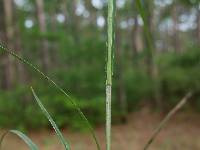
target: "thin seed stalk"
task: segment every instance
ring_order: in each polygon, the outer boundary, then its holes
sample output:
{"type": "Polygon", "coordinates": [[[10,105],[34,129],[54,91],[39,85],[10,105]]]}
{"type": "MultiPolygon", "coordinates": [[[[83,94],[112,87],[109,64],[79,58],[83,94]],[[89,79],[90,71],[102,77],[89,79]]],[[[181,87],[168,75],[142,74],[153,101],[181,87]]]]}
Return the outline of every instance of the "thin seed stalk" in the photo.
{"type": "Polygon", "coordinates": [[[114,5],[115,0],[108,0],[108,13],[107,24],[108,22],[107,36],[108,40],[107,45],[107,61],[106,72],[107,74],[106,79],[107,77],[106,84],[106,150],[111,150],[111,105],[112,87],[112,65],[113,54],[114,40],[114,19],[115,9],[114,5]]]}

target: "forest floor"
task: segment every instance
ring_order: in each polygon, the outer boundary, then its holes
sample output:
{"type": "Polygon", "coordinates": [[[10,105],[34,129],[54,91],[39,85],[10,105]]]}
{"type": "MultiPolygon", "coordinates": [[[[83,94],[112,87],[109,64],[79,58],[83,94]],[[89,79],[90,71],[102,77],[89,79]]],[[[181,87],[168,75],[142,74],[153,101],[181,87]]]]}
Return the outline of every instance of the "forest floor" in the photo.
{"type": "MultiPolygon", "coordinates": [[[[189,113],[185,113],[179,112],[164,128],[151,146],[150,150],[200,150],[200,116],[197,114],[189,113]]],[[[142,150],[145,143],[152,133],[152,132],[164,116],[148,111],[150,110],[144,110],[130,114],[129,113],[128,119],[128,123],[123,125],[114,125],[112,130],[113,134],[112,149],[115,150],[142,150]]],[[[52,131],[42,130],[43,131],[31,132],[27,135],[39,146],[40,150],[63,150],[63,148],[52,131]]],[[[64,134],[69,140],[72,150],[95,150],[96,148],[93,141],[88,133],[82,132],[74,132],[64,129],[64,134]]],[[[28,150],[25,144],[15,136],[9,135],[5,140],[3,144],[2,150],[28,150]]],[[[105,145],[104,140],[104,127],[97,127],[96,131],[104,150],[105,145]]]]}

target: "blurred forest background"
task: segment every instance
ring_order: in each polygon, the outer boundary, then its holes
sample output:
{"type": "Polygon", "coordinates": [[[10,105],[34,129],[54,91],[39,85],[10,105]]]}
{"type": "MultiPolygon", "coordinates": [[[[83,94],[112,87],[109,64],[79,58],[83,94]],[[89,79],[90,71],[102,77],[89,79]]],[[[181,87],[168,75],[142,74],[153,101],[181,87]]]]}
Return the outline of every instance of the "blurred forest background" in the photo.
{"type": "MultiPolygon", "coordinates": [[[[190,90],[197,91],[192,101],[188,103],[184,110],[198,113],[200,110],[200,96],[198,92],[200,89],[200,17],[200,4],[199,0],[142,0],[147,16],[148,27],[151,33],[150,44],[144,33],[144,24],[138,12],[135,4],[135,0],[116,0],[116,5],[117,9],[115,31],[116,31],[114,68],[113,95],[113,123],[126,123],[128,114],[146,107],[159,112],[167,112],[190,90]]],[[[103,125],[105,121],[105,74],[106,52],[107,0],[0,0],[0,39],[1,45],[4,45],[36,65],[70,93],[93,125],[103,125]]],[[[7,128],[36,129],[49,127],[48,121],[43,115],[36,103],[34,101],[29,86],[33,86],[38,95],[54,118],[59,127],[69,127],[73,129],[80,129],[84,128],[81,120],[65,97],[43,80],[34,72],[7,54],[0,53],[0,128],[7,128]]]]}

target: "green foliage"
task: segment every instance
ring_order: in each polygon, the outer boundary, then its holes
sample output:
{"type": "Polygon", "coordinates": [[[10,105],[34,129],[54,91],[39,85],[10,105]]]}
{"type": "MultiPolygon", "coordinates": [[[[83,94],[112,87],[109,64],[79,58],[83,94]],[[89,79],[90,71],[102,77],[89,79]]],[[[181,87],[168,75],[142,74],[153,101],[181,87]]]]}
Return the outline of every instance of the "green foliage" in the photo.
{"type": "MultiPolygon", "coordinates": [[[[13,128],[15,127],[20,129],[29,128],[35,129],[49,126],[48,120],[44,116],[38,107],[31,99],[31,95],[26,93],[31,93],[27,89],[29,88],[27,87],[20,90],[20,89],[13,91],[7,92],[3,91],[0,97],[0,111],[1,109],[0,118],[0,123],[1,121],[0,127],[9,128],[13,128]],[[28,101],[24,101],[24,97],[28,97],[28,101]],[[13,117],[14,114],[17,117],[13,117]],[[35,117],[28,117],[33,116],[35,117]]],[[[43,101],[44,104],[52,114],[55,118],[55,122],[57,123],[58,127],[65,127],[67,126],[73,129],[87,129],[81,119],[75,119],[79,117],[78,116],[75,111],[73,105],[65,100],[65,97],[61,94],[59,94],[50,88],[47,88],[40,86],[39,93],[41,92],[40,97],[43,101]],[[82,126],[76,126],[82,122],[82,126]]],[[[84,99],[72,97],[77,101],[78,105],[88,117],[89,121],[94,125],[104,123],[104,116],[105,112],[104,107],[104,101],[103,97],[96,98],[90,99],[84,99]]]]}
{"type": "Polygon", "coordinates": [[[126,73],[125,79],[125,83],[128,100],[128,106],[129,111],[131,111],[135,110],[142,101],[147,100],[148,100],[151,95],[153,91],[152,87],[153,89],[152,83],[153,83],[151,79],[145,72],[135,68],[135,71],[131,70],[126,73]]]}
{"type": "Polygon", "coordinates": [[[198,70],[200,61],[199,57],[200,57],[198,48],[193,48],[185,52],[180,55],[177,55],[173,53],[164,56],[160,56],[158,63],[159,66],[161,79],[160,79],[163,97],[164,96],[166,100],[167,98],[167,102],[170,106],[170,103],[173,104],[177,102],[177,97],[179,97],[188,91],[192,90],[199,91],[200,87],[200,75],[198,70]]]}
{"type": "MultiPolygon", "coordinates": [[[[157,59],[157,64],[159,69],[161,88],[163,99],[166,99],[164,105],[170,106],[176,103],[179,98],[188,90],[193,89],[199,91],[200,87],[200,74],[198,70],[199,66],[199,52],[198,48],[188,48],[188,50],[180,55],[176,55],[175,53],[171,53],[160,55],[157,59]]],[[[72,68],[68,71],[61,68],[54,72],[53,76],[55,76],[56,81],[61,84],[64,89],[71,89],[73,96],[78,105],[88,117],[89,121],[94,125],[103,124],[104,122],[105,108],[104,95],[102,94],[104,90],[104,78],[99,77],[103,75],[94,71],[90,68],[83,70],[80,66],[80,71],[72,68]],[[94,76],[98,76],[98,80],[95,81],[94,76]]],[[[37,128],[49,126],[48,122],[39,109],[32,100],[32,96],[28,90],[29,89],[28,85],[23,87],[19,87],[12,91],[0,91],[0,126],[9,128],[10,127],[26,128],[27,127],[35,129],[37,128]],[[16,114],[16,118],[12,116],[16,114]],[[29,116],[35,116],[30,118],[29,116]]],[[[70,127],[73,129],[85,129],[85,126],[79,126],[81,121],[76,114],[70,102],[66,101],[64,96],[58,93],[50,87],[45,85],[46,83],[35,77],[30,84],[36,88],[44,104],[52,114],[55,117],[58,127],[70,127]]],[[[129,110],[130,111],[134,111],[142,103],[149,100],[153,90],[152,81],[146,73],[141,68],[135,67],[133,69],[125,68],[124,72],[125,86],[129,110]]],[[[113,97],[114,103],[117,99],[116,94],[117,96],[116,90],[117,86],[114,80],[113,91],[113,97]]],[[[117,117],[118,103],[114,104],[113,105],[113,116],[117,117]]],[[[199,104],[198,97],[195,103],[199,104]]],[[[197,106],[196,109],[200,109],[197,106]]]]}

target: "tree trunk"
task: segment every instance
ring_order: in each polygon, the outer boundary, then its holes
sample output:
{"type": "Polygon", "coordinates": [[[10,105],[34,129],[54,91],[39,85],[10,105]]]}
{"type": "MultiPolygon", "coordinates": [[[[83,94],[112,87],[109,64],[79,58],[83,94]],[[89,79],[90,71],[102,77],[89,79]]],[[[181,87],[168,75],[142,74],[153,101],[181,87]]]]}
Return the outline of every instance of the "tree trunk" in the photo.
{"type": "Polygon", "coordinates": [[[146,8],[148,13],[147,14],[147,24],[149,35],[148,35],[150,39],[149,40],[147,36],[146,39],[146,43],[148,46],[146,47],[150,50],[147,50],[147,60],[146,58],[147,66],[147,71],[150,76],[151,79],[153,84],[152,88],[153,88],[152,98],[150,99],[154,100],[155,104],[158,109],[162,109],[162,103],[161,99],[160,86],[159,75],[159,71],[156,63],[155,62],[155,58],[157,54],[156,47],[154,41],[155,39],[153,34],[154,32],[154,27],[156,26],[155,21],[154,15],[155,17],[154,10],[154,3],[151,1],[146,1],[146,8]]]}
{"type": "MultiPolygon", "coordinates": [[[[5,41],[5,36],[4,27],[5,29],[4,19],[0,19],[0,40],[2,45],[3,43],[1,42],[5,41]]],[[[0,85],[2,89],[4,87],[4,83],[2,82],[6,79],[3,78],[4,71],[5,72],[3,68],[4,68],[3,63],[3,61],[0,61],[0,85]]],[[[3,9],[4,11],[3,5],[3,1],[0,1],[0,18],[3,18],[4,17],[4,13],[3,9]]],[[[0,60],[3,60],[4,59],[3,54],[1,51],[0,56],[0,60]]]]}
{"type": "Polygon", "coordinates": [[[178,26],[178,17],[177,4],[174,4],[173,7],[172,12],[173,26],[172,31],[173,29],[173,39],[172,37],[173,41],[173,46],[176,53],[180,53],[181,50],[180,49],[179,37],[178,26]]]}
{"type": "MultiPolygon", "coordinates": [[[[18,82],[21,84],[25,84],[26,82],[26,74],[23,64],[21,62],[17,61],[17,68],[18,82]]],[[[22,46],[21,42],[20,35],[19,27],[17,26],[16,32],[16,36],[18,37],[16,40],[15,44],[15,48],[17,52],[18,55],[22,55],[21,49],[22,51],[22,46]]]]}
{"type": "MultiPolygon", "coordinates": [[[[22,54],[22,46],[20,34],[20,26],[18,21],[18,17],[21,17],[17,14],[19,13],[14,13],[13,16],[13,20],[15,23],[14,29],[15,35],[13,36],[17,37],[13,43],[14,43],[14,46],[17,54],[21,56],[22,54]]],[[[16,67],[17,80],[18,78],[17,82],[21,84],[25,84],[27,80],[26,75],[25,69],[23,63],[19,62],[21,61],[16,61],[16,65],[17,69],[16,67]]],[[[17,6],[15,5],[13,5],[14,7],[13,11],[16,12],[18,11],[17,6]]]]}
{"type": "Polygon", "coordinates": [[[142,52],[143,48],[143,46],[141,34],[141,28],[140,28],[137,15],[135,15],[134,20],[134,27],[132,31],[133,40],[132,45],[134,55],[136,55],[141,52],[142,52]]]}
{"type": "Polygon", "coordinates": [[[148,25],[146,25],[148,29],[147,33],[145,35],[146,51],[147,55],[146,53],[146,61],[147,69],[147,73],[152,77],[154,73],[154,57],[155,47],[153,35],[154,16],[153,7],[152,1],[147,1],[149,0],[145,1],[144,7],[146,7],[146,15],[147,13],[146,24],[148,25]]]}
{"type": "MultiPolygon", "coordinates": [[[[13,25],[13,11],[12,13],[13,7],[13,1],[11,0],[5,0],[3,1],[4,5],[4,13],[5,17],[4,22],[5,20],[5,40],[9,48],[12,49],[14,48],[13,45],[14,30],[13,25]]],[[[3,86],[5,89],[9,89],[13,87],[14,78],[14,74],[13,61],[11,56],[7,54],[6,53],[4,59],[3,63],[4,69],[4,76],[3,74],[4,81],[3,79],[4,83],[3,86]]]]}
{"type": "Polygon", "coordinates": [[[68,6],[67,0],[62,0],[61,5],[61,10],[63,14],[65,17],[65,22],[64,23],[67,28],[68,26],[68,20],[69,22],[68,18],[69,20],[69,15],[67,9],[67,4],[68,6]]]}
{"type": "MultiPolygon", "coordinates": [[[[0,19],[0,41],[3,42],[4,41],[5,43],[5,19],[0,19]]],[[[0,1],[0,18],[4,18],[5,17],[4,13],[5,15],[4,10],[4,1],[0,1]]]]}
{"type": "Polygon", "coordinates": [[[120,119],[120,120],[122,123],[126,123],[127,121],[126,114],[127,116],[127,105],[125,89],[124,85],[123,68],[122,57],[123,57],[121,46],[121,39],[120,28],[116,27],[117,28],[116,31],[116,52],[117,74],[116,72],[117,76],[117,96],[118,102],[120,109],[121,114],[120,119]]]}
{"type": "MultiPolygon", "coordinates": [[[[54,63],[50,65],[54,67],[55,67],[57,66],[59,61],[58,54],[58,47],[57,40],[53,40],[55,41],[51,41],[51,59],[53,63],[54,61],[54,63]]],[[[50,17],[51,25],[51,32],[52,32],[56,33],[57,31],[57,26],[58,28],[57,23],[56,17],[57,17],[56,15],[57,13],[55,8],[51,8],[50,15],[51,19],[50,17]]],[[[65,18],[66,20],[66,17],[65,18]]]]}
{"type": "Polygon", "coordinates": [[[68,15],[68,22],[70,23],[67,23],[68,25],[69,32],[71,35],[74,41],[74,42],[76,45],[80,43],[80,38],[79,34],[80,36],[79,29],[79,19],[77,15],[76,14],[76,8],[77,0],[73,0],[73,1],[64,0],[64,3],[62,3],[68,6],[66,7],[62,6],[65,8],[63,9],[68,15]],[[65,1],[66,1],[68,2],[66,3],[65,1]]]}
{"type": "Polygon", "coordinates": [[[143,44],[141,33],[142,33],[141,26],[140,28],[138,17],[138,12],[136,11],[137,9],[135,0],[132,0],[131,3],[134,7],[135,5],[134,9],[136,10],[133,11],[134,17],[134,25],[132,31],[132,39],[131,37],[132,41],[132,49],[134,57],[132,58],[135,58],[135,54],[136,55],[142,51],[144,49],[143,44]]]}
{"type": "MultiPolygon", "coordinates": [[[[39,28],[42,35],[43,37],[44,35],[42,34],[45,34],[47,30],[46,27],[46,19],[45,15],[44,8],[43,0],[36,0],[37,14],[39,24],[39,28]]],[[[48,72],[50,65],[50,59],[48,47],[48,42],[46,38],[42,37],[42,62],[43,68],[45,72],[48,72]]]]}
{"type": "Polygon", "coordinates": [[[197,42],[200,47],[200,9],[199,5],[200,5],[199,3],[197,10],[197,37],[198,41],[197,42]]]}

